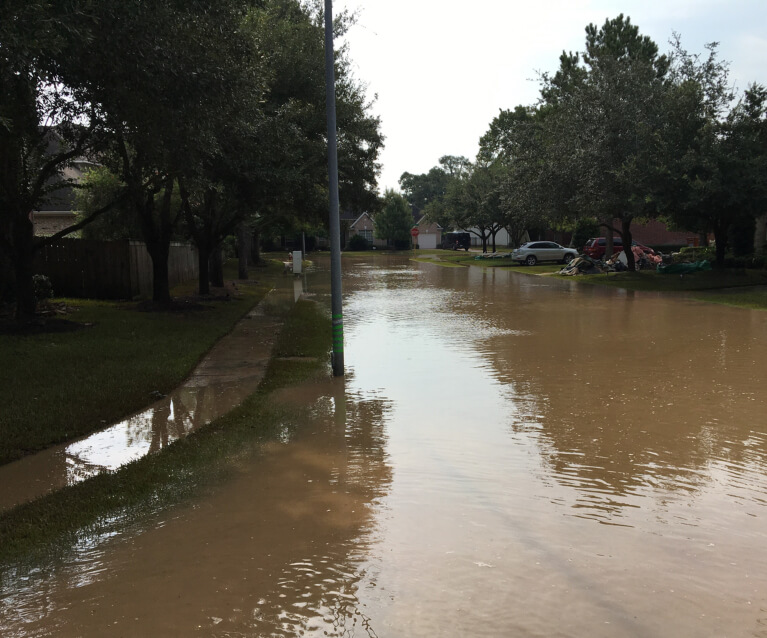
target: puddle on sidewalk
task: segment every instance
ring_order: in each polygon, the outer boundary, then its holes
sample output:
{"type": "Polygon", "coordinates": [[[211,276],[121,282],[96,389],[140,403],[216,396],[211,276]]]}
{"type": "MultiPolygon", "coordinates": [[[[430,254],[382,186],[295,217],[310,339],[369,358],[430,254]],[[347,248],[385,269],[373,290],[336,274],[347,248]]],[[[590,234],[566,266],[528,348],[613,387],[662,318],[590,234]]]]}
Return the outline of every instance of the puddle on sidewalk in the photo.
{"type": "Polygon", "coordinates": [[[0,512],[35,499],[49,492],[81,481],[105,471],[113,471],[132,461],[159,450],[233,409],[256,390],[264,375],[274,343],[282,324],[282,316],[305,291],[305,278],[288,278],[273,290],[212,349],[182,386],[155,402],[145,410],[122,421],[78,440],[50,448],[0,467],[0,512]]]}

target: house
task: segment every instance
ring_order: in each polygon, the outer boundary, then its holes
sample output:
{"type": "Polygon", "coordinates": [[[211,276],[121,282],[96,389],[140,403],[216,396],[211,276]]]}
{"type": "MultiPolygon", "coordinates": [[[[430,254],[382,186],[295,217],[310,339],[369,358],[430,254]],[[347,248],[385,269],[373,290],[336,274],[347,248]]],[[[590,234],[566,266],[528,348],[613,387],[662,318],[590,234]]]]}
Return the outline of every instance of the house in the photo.
{"type": "MultiPolygon", "coordinates": [[[[72,184],[80,183],[88,171],[98,165],[83,157],[77,157],[69,162],[58,175],[49,180],[48,184],[53,185],[62,182],[62,187],[50,193],[37,210],[31,212],[35,236],[50,236],[76,223],[75,194],[72,184]]],[[[55,129],[50,129],[46,134],[49,156],[60,152],[62,141],[61,137],[55,129]]]]}
{"type": "Polygon", "coordinates": [[[441,246],[442,236],[442,227],[435,222],[428,221],[424,215],[418,221],[416,225],[419,231],[417,239],[417,243],[420,249],[434,249],[441,246]]]}
{"type": "Polygon", "coordinates": [[[379,239],[374,236],[375,225],[372,217],[369,213],[365,212],[356,218],[353,222],[349,224],[347,232],[345,237],[346,243],[355,235],[359,235],[367,240],[369,245],[378,248],[385,248],[387,244],[386,240],[379,239]]]}

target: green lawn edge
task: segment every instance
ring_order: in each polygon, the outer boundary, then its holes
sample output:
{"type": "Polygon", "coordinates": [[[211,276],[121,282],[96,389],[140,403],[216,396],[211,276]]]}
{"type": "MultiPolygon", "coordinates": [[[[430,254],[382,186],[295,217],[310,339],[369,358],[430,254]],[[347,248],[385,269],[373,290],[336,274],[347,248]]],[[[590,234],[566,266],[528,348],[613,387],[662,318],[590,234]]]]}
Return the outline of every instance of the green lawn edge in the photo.
{"type": "Polygon", "coordinates": [[[721,271],[716,270],[687,274],[683,276],[662,274],[654,270],[591,275],[571,276],[553,274],[554,278],[572,281],[579,284],[606,286],[636,291],[668,293],[686,293],[688,297],[705,302],[721,304],[742,308],[767,310],[767,270],[726,269],[721,271]],[[760,287],[762,289],[738,292],[738,289],[760,287]]]}
{"type": "Polygon", "coordinates": [[[476,259],[476,254],[445,251],[433,251],[437,258],[414,258],[413,261],[447,267],[475,266],[486,269],[493,268],[510,271],[520,275],[547,276],[580,284],[605,286],[637,291],[668,293],[684,293],[690,298],[709,303],[713,303],[748,309],[767,310],[767,270],[741,269],[714,270],[689,274],[683,276],[662,274],[654,270],[577,276],[559,275],[562,264],[540,264],[532,267],[519,264],[508,258],[476,259]],[[748,291],[737,291],[748,287],[764,287],[760,290],[748,291]]]}
{"type": "Polygon", "coordinates": [[[183,501],[235,471],[237,460],[253,452],[265,441],[284,437],[303,420],[301,410],[270,400],[272,391],[312,380],[326,379],[330,376],[329,357],[332,330],[328,311],[312,301],[299,300],[287,316],[263,380],[257,391],[231,412],[159,452],[139,459],[112,473],[105,473],[0,514],[0,578],[17,568],[57,559],[81,539],[108,533],[117,525],[136,520],[183,501]]]}
{"type": "MultiPolygon", "coordinates": [[[[54,445],[73,440],[126,417],[150,404],[158,393],[166,394],[183,382],[203,357],[248,312],[267,294],[283,267],[275,262],[264,268],[252,269],[249,280],[235,281],[236,293],[227,297],[209,298],[187,310],[168,312],[141,312],[135,302],[100,301],[77,299],[64,300],[77,310],[50,322],[84,326],[80,330],[23,335],[0,334],[0,385],[12,400],[5,403],[0,419],[0,465],[54,445]]],[[[197,282],[189,282],[173,289],[174,297],[193,294],[197,282]]],[[[236,273],[227,269],[227,281],[232,281],[236,273]]]]}

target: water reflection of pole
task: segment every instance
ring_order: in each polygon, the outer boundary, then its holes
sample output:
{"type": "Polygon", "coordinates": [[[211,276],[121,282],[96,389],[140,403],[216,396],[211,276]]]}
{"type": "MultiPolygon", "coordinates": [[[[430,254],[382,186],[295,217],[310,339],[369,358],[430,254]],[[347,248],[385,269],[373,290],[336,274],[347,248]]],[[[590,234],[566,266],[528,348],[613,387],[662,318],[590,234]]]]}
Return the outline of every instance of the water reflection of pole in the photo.
{"type": "Polygon", "coordinates": [[[325,0],[325,56],[326,78],[326,101],[328,140],[328,159],[329,181],[331,257],[331,299],[333,351],[332,366],[334,376],[344,376],[342,291],[341,286],[341,257],[337,154],[336,115],[332,6],[332,0],[325,0]]]}

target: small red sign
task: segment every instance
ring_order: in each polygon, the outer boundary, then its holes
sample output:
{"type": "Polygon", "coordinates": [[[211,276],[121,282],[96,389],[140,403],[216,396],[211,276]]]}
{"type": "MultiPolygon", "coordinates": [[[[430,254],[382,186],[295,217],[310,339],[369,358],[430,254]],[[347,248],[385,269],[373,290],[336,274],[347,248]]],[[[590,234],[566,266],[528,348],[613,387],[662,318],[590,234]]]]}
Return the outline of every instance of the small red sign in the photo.
{"type": "Polygon", "coordinates": [[[415,227],[411,229],[410,233],[413,237],[417,237],[419,234],[419,229],[416,227],[415,227]]]}

